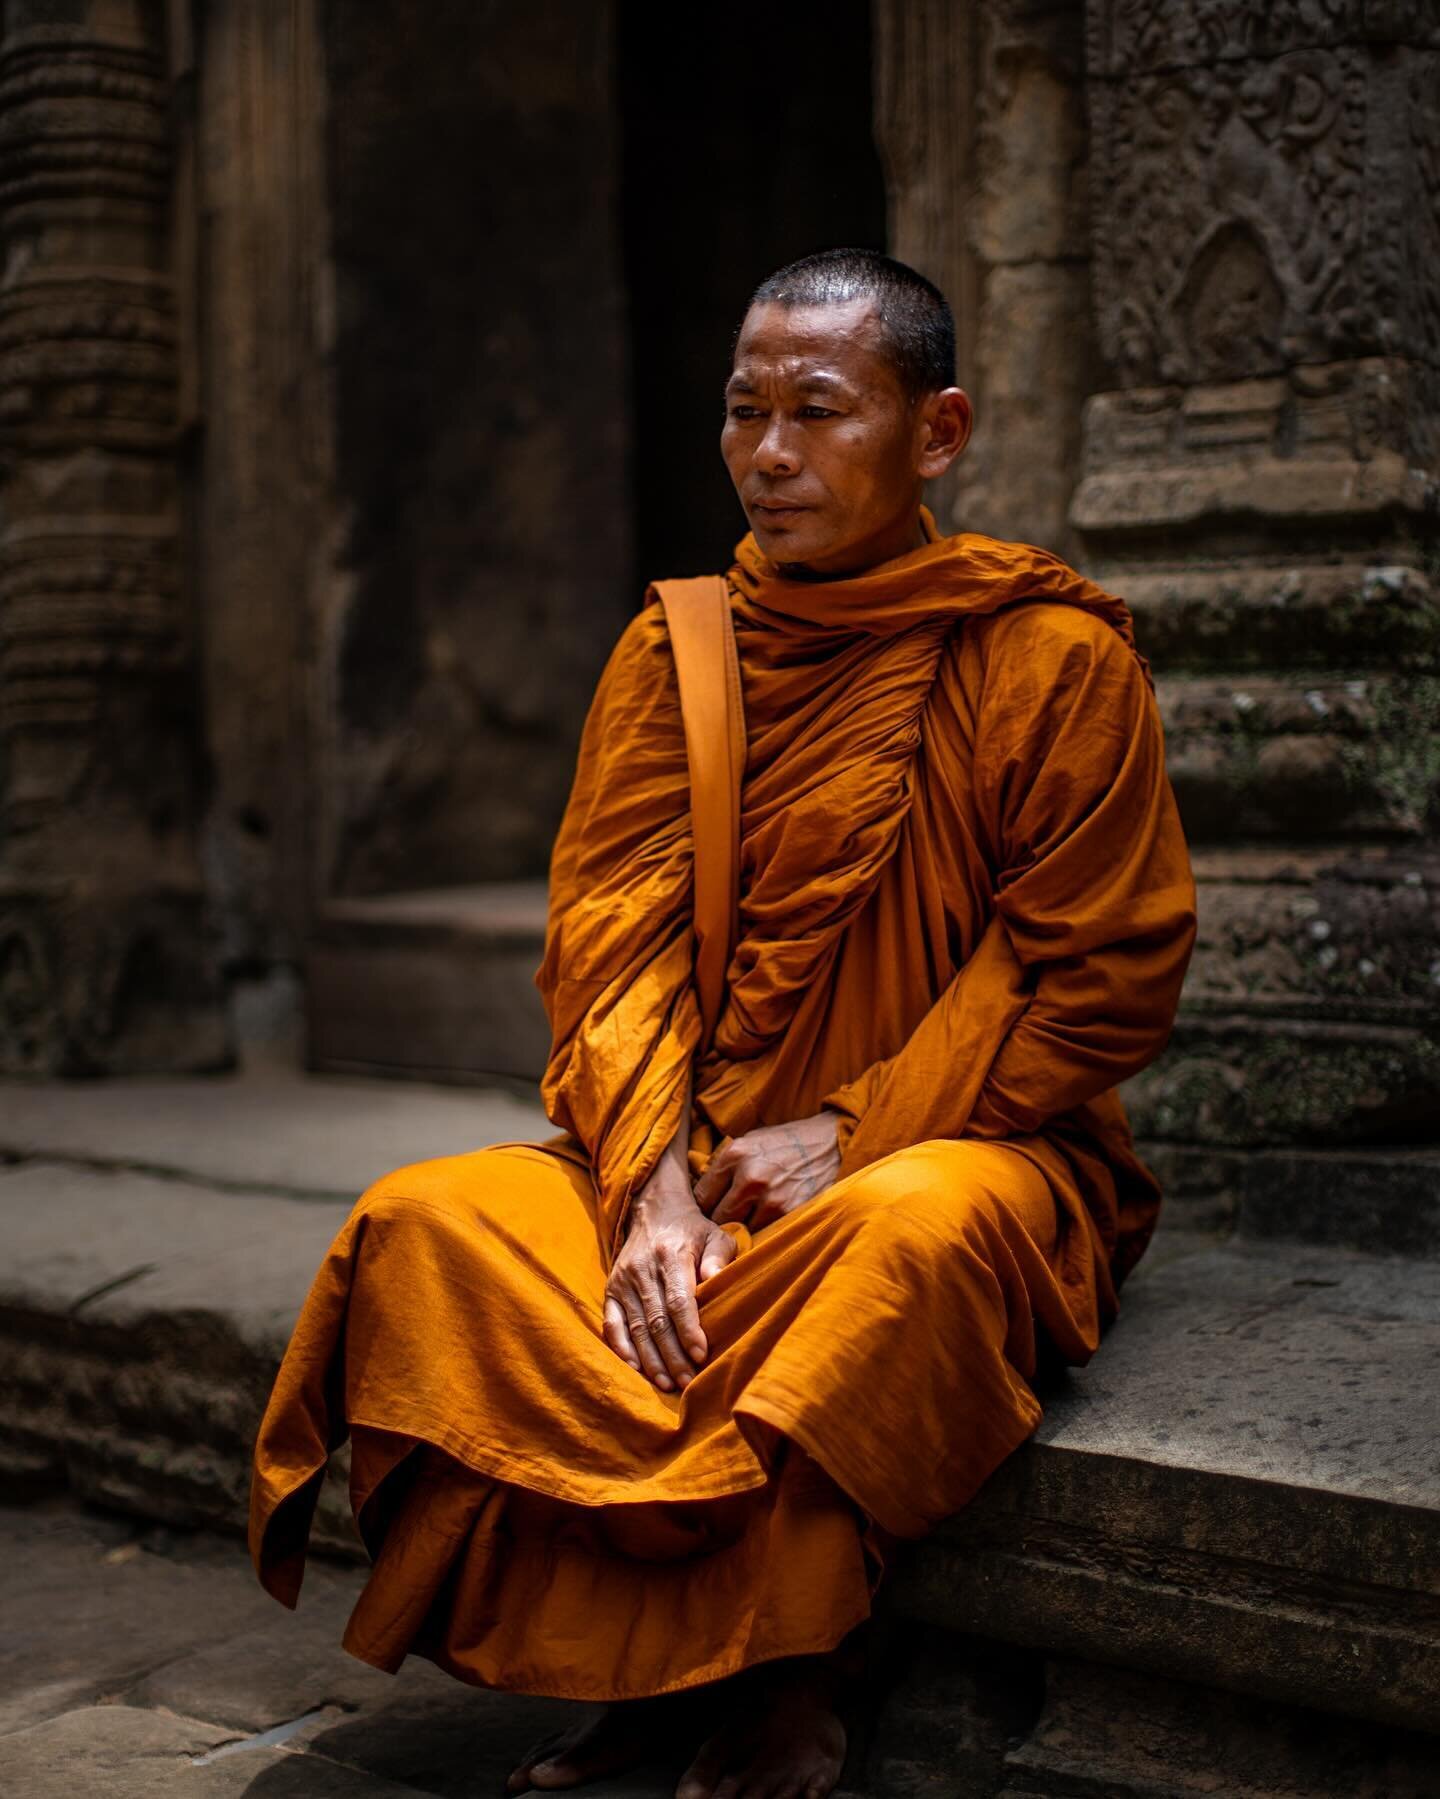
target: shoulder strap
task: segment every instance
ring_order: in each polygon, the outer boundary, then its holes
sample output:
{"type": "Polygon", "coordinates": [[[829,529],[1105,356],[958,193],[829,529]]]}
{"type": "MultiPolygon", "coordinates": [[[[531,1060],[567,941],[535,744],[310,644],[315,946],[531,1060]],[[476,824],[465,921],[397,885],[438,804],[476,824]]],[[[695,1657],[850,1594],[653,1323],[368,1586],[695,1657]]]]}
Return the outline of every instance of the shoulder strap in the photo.
{"type": "Polygon", "coordinates": [[[696,979],[707,1044],[714,1031],[724,999],[724,983],[737,932],[740,792],[745,752],[743,705],[727,582],[722,575],[654,583],[665,613],[677,672],[690,777],[694,852],[694,926],[696,938],[696,979]]]}

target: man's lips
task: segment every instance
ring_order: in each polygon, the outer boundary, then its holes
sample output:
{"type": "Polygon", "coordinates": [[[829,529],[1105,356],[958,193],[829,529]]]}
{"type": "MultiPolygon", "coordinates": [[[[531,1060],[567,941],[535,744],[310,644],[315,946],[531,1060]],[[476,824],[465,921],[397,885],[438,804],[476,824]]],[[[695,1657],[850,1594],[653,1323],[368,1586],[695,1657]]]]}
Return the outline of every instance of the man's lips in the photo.
{"type": "Polygon", "coordinates": [[[752,501],[752,510],[772,515],[782,515],[800,512],[809,509],[806,505],[791,502],[768,500],[752,501]]]}

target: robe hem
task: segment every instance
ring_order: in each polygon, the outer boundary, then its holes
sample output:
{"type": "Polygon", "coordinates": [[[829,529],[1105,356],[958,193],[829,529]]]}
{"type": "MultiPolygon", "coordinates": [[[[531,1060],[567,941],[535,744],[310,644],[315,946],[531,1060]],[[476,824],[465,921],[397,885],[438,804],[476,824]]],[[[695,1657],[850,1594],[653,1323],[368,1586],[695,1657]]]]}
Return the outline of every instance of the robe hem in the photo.
{"type": "MultiPolygon", "coordinates": [[[[649,1503],[684,1504],[729,1497],[764,1487],[770,1475],[752,1446],[742,1438],[746,1459],[733,1458],[731,1472],[723,1472],[710,1479],[684,1482],[678,1490],[668,1484],[658,1492],[654,1480],[643,1483],[643,1491],[637,1491],[637,1483],[612,1480],[582,1485],[537,1476],[531,1465],[497,1452],[480,1458],[467,1442],[463,1448],[448,1429],[430,1424],[423,1430],[377,1422],[374,1418],[346,1417],[350,1431],[360,1428],[408,1438],[441,1450],[475,1473],[554,1499],[591,1508],[607,1505],[649,1503]]],[[[267,1551],[268,1529],[281,1508],[329,1463],[329,1455],[297,1473],[283,1490],[264,1482],[264,1498],[253,1507],[252,1530],[256,1546],[251,1558],[261,1584],[272,1597],[294,1609],[298,1602],[300,1582],[290,1598],[271,1585],[279,1572],[267,1551]]]]}
{"type": "Polygon", "coordinates": [[[640,1482],[612,1477],[557,1479],[553,1473],[502,1451],[484,1447],[476,1449],[472,1440],[461,1438],[433,1419],[424,1419],[424,1427],[383,1423],[372,1417],[346,1415],[350,1430],[367,1429],[415,1439],[446,1452],[473,1472],[551,1498],[590,1508],[611,1505],[657,1502],[683,1504],[731,1496],[763,1487],[769,1477],[763,1462],[742,1435],[743,1456],[732,1456],[728,1466],[706,1478],[683,1479],[675,1483],[654,1475],[640,1482]]]}
{"type": "Polygon", "coordinates": [[[862,1610],[837,1630],[822,1633],[821,1638],[770,1649],[756,1655],[719,1658],[663,1685],[638,1687],[577,1688],[525,1678],[516,1683],[484,1680],[472,1669],[441,1651],[410,1646],[397,1657],[370,1656],[350,1641],[348,1629],[342,1639],[342,1648],[356,1659],[390,1675],[398,1673],[408,1655],[419,1656],[465,1684],[485,1690],[595,1703],[611,1703],[681,1692],[733,1677],[746,1669],[769,1662],[830,1653],[873,1614],[873,1608],[868,1599],[862,1610]]]}

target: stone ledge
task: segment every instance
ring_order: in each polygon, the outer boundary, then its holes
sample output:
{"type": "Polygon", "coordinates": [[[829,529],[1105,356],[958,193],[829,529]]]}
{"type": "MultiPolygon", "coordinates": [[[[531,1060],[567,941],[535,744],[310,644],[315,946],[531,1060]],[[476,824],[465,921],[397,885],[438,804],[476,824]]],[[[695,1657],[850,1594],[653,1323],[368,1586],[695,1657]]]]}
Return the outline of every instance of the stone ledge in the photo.
{"type": "MultiPolygon", "coordinates": [[[[914,1551],[896,1571],[890,1604],[947,1629],[1388,1723],[1440,1729],[1434,1696],[1440,1685],[1440,1395],[1432,1376],[1440,1340],[1440,1265],[1244,1240],[1140,1271],[1127,1291],[1124,1315],[1091,1365],[1057,1383],[1040,1430],[971,1508],[914,1551]]],[[[281,1344],[322,1250],[346,1207],[42,1164],[0,1174],[7,1215],[24,1226],[0,1290],[0,1424],[33,1478],[38,1460],[85,1497],[141,1515],[238,1529],[243,1521],[249,1447],[281,1344]]],[[[339,1468],[320,1516],[320,1542],[354,1550],[339,1468]]]]}
{"type": "Polygon", "coordinates": [[[351,1203],[374,1179],[396,1167],[501,1141],[539,1139],[553,1132],[533,1090],[464,1092],[384,1081],[307,1075],[295,1067],[262,1065],[237,1073],[202,1079],[134,1078],[92,1082],[0,1083],[0,1162],[40,1158],[131,1173],[175,1177],[214,1189],[351,1203]]]}
{"type": "Polygon", "coordinates": [[[1069,1656],[1415,1729],[1440,1729],[1440,1421],[1433,1370],[1440,1345],[1440,1267],[1329,1251],[1243,1241],[1136,1277],[1121,1320],[1089,1368],[1069,1374],[1051,1394],[1037,1437],[998,1474],[973,1506],[916,1549],[896,1581],[891,1603],[934,1624],[1069,1656]]]}

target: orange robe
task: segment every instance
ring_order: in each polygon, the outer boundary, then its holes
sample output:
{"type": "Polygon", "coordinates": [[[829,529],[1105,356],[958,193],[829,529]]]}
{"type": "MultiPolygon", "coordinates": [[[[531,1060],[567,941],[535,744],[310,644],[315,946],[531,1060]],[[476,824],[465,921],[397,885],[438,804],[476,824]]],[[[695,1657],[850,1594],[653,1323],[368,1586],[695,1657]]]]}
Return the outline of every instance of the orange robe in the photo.
{"type": "Polygon", "coordinates": [[[1156,1220],[1158,1188],[1135,1156],[1116,1089],[1165,1043],[1194,935],[1194,893],[1150,684],[1122,604],[1043,551],[973,535],[936,537],[921,549],[849,581],[786,582],[747,538],[730,579],[747,726],[738,940],[713,1041],[705,1047],[693,976],[691,820],[684,735],[663,610],[652,602],[627,627],[600,680],[554,855],[542,988],[554,1035],[542,1096],[562,1138],[425,1162],[387,1174],[361,1198],[317,1275],[275,1385],[256,1449],[250,1546],[267,1588],[293,1605],[326,1452],[352,1438],[352,1500],[374,1566],[344,1638],[353,1653],[389,1669],[415,1651],[475,1684],[588,1698],[629,1697],[694,1685],[760,1660],[828,1649],[867,1615],[890,1537],[919,1535],[964,1503],[1039,1421],[1032,1383],[1041,1345],[1074,1364],[1088,1359],[1156,1220]],[[841,1175],[822,1195],[754,1236],[698,1293],[711,1355],[683,1394],[662,1394],[609,1351],[601,1336],[603,1285],[633,1198],[677,1130],[692,1063],[691,1170],[726,1136],[833,1107],[840,1113],[841,1175]]]}

